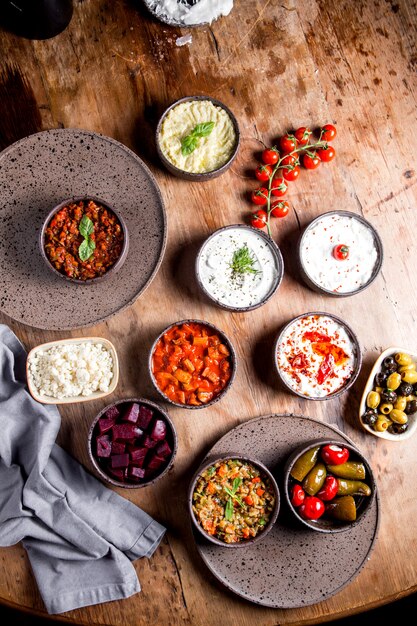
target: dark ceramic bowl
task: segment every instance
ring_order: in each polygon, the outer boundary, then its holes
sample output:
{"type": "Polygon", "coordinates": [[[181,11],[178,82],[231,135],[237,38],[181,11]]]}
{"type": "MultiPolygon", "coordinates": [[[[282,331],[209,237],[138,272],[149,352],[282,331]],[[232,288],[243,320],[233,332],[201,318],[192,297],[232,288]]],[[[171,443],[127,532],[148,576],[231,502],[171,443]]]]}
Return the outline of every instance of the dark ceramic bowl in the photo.
{"type": "Polygon", "coordinates": [[[383,248],[381,239],[375,228],[366,220],[361,216],[351,212],[339,210],[325,213],[320,215],[309,223],[302,232],[298,242],[297,251],[297,263],[300,274],[306,285],[315,292],[333,297],[347,297],[360,293],[370,285],[375,280],[381,269],[383,260],[383,248]],[[367,282],[356,289],[352,291],[343,293],[330,290],[324,287],[318,283],[309,275],[303,258],[302,251],[304,240],[308,232],[319,222],[324,218],[328,216],[335,216],[337,215],[356,219],[368,228],[372,232],[377,253],[377,259],[370,278],[367,282]]]}
{"type": "Polygon", "coordinates": [[[362,363],[362,353],[358,339],[356,335],[348,325],[340,318],[332,314],[324,312],[309,312],[298,316],[289,321],[279,332],[273,346],[273,358],[276,371],[281,382],[290,392],[304,399],[315,401],[323,401],[333,399],[338,397],[349,389],[355,382],[359,374],[362,363]],[[343,327],[352,343],[355,360],[354,369],[352,375],[343,386],[334,392],[322,397],[306,395],[298,391],[290,385],[281,372],[278,361],[278,349],[282,342],[283,337],[289,327],[301,319],[312,315],[317,316],[324,316],[330,318],[343,327]]]}
{"type": "Polygon", "coordinates": [[[225,172],[231,165],[237,155],[240,142],[240,132],[237,120],[229,108],[221,102],[209,96],[188,96],[180,99],[176,101],[167,108],[159,120],[156,131],[156,144],[157,152],[161,161],[169,172],[178,177],[185,180],[197,182],[203,182],[219,176],[225,172]],[[216,106],[220,107],[226,111],[232,122],[235,134],[235,145],[232,153],[228,160],[221,166],[214,170],[202,173],[194,173],[185,171],[175,166],[164,154],[161,149],[159,139],[161,128],[164,120],[168,113],[179,104],[186,102],[196,100],[209,100],[216,106]]]}
{"type": "Polygon", "coordinates": [[[232,344],[224,332],[211,323],[202,320],[194,319],[188,319],[176,322],[170,325],[163,330],[154,341],[149,354],[148,367],[151,380],[155,388],[162,397],[168,402],[181,408],[190,409],[203,409],[212,405],[219,401],[225,395],[232,385],[235,377],[237,362],[237,356],[232,344]],[[164,334],[175,326],[179,326],[190,323],[193,323],[205,326],[213,330],[220,337],[222,341],[228,348],[230,353],[231,367],[231,375],[229,380],[221,392],[210,401],[204,404],[198,405],[181,404],[170,399],[159,387],[153,373],[153,355],[156,348],[157,344],[164,334]]]}
{"type": "Polygon", "coordinates": [[[228,454],[230,455],[218,457],[211,457],[210,462],[205,461],[199,468],[192,478],[189,488],[188,497],[188,505],[190,517],[193,525],[201,534],[205,538],[209,541],[219,546],[227,548],[243,548],[262,541],[274,525],[277,519],[280,507],[280,493],[277,482],[272,474],[264,464],[259,461],[248,456],[244,456],[237,454],[228,454]],[[269,520],[262,532],[255,537],[238,543],[227,543],[211,535],[204,530],[196,518],[193,509],[193,495],[198,480],[201,474],[209,467],[218,462],[234,459],[244,461],[253,465],[269,478],[275,497],[275,504],[269,520]]]}
{"type": "Polygon", "coordinates": [[[39,244],[41,255],[49,269],[57,276],[71,283],[82,285],[100,282],[115,274],[122,266],[127,256],[129,247],[129,236],[126,224],[121,215],[111,206],[106,202],[99,198],[94,196],[79,196],[67,199],[56,206],[49,212],[43,224],[39,238],[39,244]],[[122,250],[119,258],[108,270],[104,275],[92,279],[82,280],[69,277],[55,269],[48,258],[44,247],[45,231],[54,215],[60,210],[69,204],[69,203],[91,200],[98,204],[102,205],[114,214],[117,218],[122,228],[124,239],[122,250]]]}
{"type": "Polygon", "coordinates": [[[366,457],[354,446],[347,443],[331,439],[316,439],[296,448],[290,455],[285,463],[283,479],[283,488],[286,504],[298,526],[324,533],[336,533],[348,530],[361,523],[371,508],[376,495],[376,484],[372,469],[366,457]],[[313,448],[319,446],[330,445],[328,444],[349,449],[349,461],[358,461],[364,464],[366,472],[365,479],[361,481],[366,483],[371,489],[371,496],[354,496],[356,507],[356,521],[340,521],[326,516],[326,512],[317,520],[310,520],[303,518],[296,506],[291,503],[291,488],[294,483],[301,484],[291,477],[291,472],[296,462],[304,453],[313,448]]]}
{"type": "MultiPolygon", "coordinates": [[[[114,486],[131,489],[142,488],[154,483],[167,473],[174,461],[176,455],[178,442],[176,430],[174,425],[168,414],[157,404],[148,399],[140,398],[126,398],[108,405],[102,409],[94,419],[90,427],[88,435],[88,451],[90,459],[98,475],[106,482],[114,486]],[[104,416],[107,410],[114,406],[126,405],[130,403],[138,403],[152,410],[156,416],[160,416],[164,421],[167,427],[167,432],[166,439],[171,449],[171,455],[167,457],[166,464],[140,482],[122,482],[111,476],[106,470],[105,465],[100,463],[94,452],[94,438],[98,435],[97,424],[99,419],[104,416]]],[[[153,453],[152,448],[148,454],[153,453]]]]}
{"type": "Polygon", "coordinates": [[[197,255],[195,268],[197,281],[200,287],[207,297],[220,307],[227,310],[239,312],[245,312],[253,310],[262,306],[275,294],[281,284],[284,273],[284,263],[280,249],[272,239],[263,232],[250,226],[242,224],[237,224],[220,228],[207,238],[201,247],[197,255]],[[210,293],[204,285],[200,275],[200,262],[205,248],[212,239],[216,237],[219,233],[235,229],[241,229],[254,233],[262,239],[269,248],[275,259],[277,270],[276,278],[272,287],[268,294],[259,302],[249,306],[243,307],[236,307],[224,304],[210,293]]]}

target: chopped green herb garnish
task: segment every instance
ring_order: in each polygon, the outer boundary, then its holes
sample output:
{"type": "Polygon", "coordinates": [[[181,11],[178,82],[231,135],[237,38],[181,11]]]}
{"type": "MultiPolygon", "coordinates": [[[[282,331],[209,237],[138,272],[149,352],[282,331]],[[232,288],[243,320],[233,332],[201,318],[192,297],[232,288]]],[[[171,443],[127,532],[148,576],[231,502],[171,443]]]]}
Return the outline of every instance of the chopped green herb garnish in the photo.
{"type": "Polygon", "coordinates": [[[235,251],[233,255],[232,261],[229,265],[233,272],[233,273],[241,275],[244,274],[252,274],[256,275],[262,272],[254,268],[255,260],[254,256],[251,254],[246,244],[242,247],[235,251]]]}

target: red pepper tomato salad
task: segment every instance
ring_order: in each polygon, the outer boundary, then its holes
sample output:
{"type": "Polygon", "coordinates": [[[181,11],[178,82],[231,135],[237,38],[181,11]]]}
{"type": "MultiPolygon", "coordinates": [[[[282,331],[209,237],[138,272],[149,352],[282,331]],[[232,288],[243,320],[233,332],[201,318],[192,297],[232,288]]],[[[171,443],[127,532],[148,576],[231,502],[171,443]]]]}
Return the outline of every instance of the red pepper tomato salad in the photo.
{"type": "Polygon", "coordinates": [[[273,513],[276,503],[275,492],[270,480],[262,471],[247,461],[236,459],[230,459],[217,462],[202,472],[197,481],[192,497],[192,509],[196,520],[208,534],[228,544],[239,543],[254,538],[264,531],[273,513]]]}
{"type": "Polygon", "coordinates": [[[277,366],[281,377],[286,384],[297,393],[312,398],[323,398],[335,393],[345,387],[355,373],[357,361],[357,350],[347,329],[333,317],[321,315],[312,314],[297,318],[285,328],[277,343],[277,366]]]}
{"type": "Polygon", "coordinates": [[[122,253],[124,241],[124,234],[122,226],[116,214],[108,208],[92,200],[82,200],[75,202],[70,202],[58,210],[51,219],[44,232],[44,249],[48,260],[58,272],[70,278],[82,281],[93,279],[103,276],[118,260],[122,253]]]}
{"type": "Polygon", "coordinates": [[[152,372],[159,390],[174,403],[193,406],[203,406],[215,399],[225,389],[231,378],[233,366],[231,356],[231,351],[213,327],[196,322],[190,322],[174,326],[168,329],[158,341],[152,355],[152,372]]]}

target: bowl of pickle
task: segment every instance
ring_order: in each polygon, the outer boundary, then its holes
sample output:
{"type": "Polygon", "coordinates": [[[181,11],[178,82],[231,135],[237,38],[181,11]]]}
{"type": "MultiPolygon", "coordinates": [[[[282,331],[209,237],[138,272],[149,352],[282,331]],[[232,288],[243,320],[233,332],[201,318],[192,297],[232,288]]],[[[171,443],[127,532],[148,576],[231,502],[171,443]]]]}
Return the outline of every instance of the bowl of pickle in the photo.
{"type": "Polygon", "coordinates": [[[405,349],[397,347],[389,347],[377,358],[364,389],[359,410],[359,419],[362,426],[367,432],[386,440],[401,441],[411,437],[417,427],[417,354],[405,349]]]}

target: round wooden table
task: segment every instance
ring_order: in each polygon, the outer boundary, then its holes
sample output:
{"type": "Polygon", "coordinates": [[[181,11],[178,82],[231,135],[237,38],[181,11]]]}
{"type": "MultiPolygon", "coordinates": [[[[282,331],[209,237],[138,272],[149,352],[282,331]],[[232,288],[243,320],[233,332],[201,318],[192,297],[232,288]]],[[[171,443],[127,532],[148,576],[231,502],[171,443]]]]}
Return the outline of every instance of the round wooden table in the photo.
{"type": "MultiPolygon", "coordinates": [[[[240,359],[235,385],[221,402],[202,411],[188,411],[168,406],[179,435],[179,451],[172,471],[153,487],[120,492],[168,527],[168,533],[152,559],[135,562],[143,592],[123,601],[83,608],[61,616],[70,622],[121,626],[174,624],[289,624],[313,624],[367,610],[417,590],[417,545],[415,484],[417,439],[388,443],[362,431],[358,422],[359,398],[374,360],[383,348],[396,344],[417,352],[415,325],[417,282],[414,260],[417,226],[415,173],[415,40],[416,10],[406,1],[311,2],[291,0],[236,0],[231,14],[204,28],[175,29],[153,20],[139,3],[127,0],[75,2],[71,25],[61,35],[46,41],[29,41],[1,31],[0,138],[2,149],[22,137],[41,130],[62,127],[84,128],[115,138],[135,151],[151,168],[162,191],[168,215],[168,243],[162,266],[150,287],[130,308],[99,325],[71,332],[48,332],[25,326],[3,315],[0,320],[11,327],[28,349],[41,342],[71,336],[101,335],[114,341],[121,363],[121,379],[112,400],[135,395],[157,399],[147,372],[148,351],[155,337],[168,323],[191,317],[209,320],[231,336],[240,359]],[[378,482],[381,506],[380,534],[368,562],[351,584],[324,602],[299,609],[268,609],[251,604],[228,592],[207,570],[195,548],[187,516],[186,493],[188,482],[200,459],[219,437],[238,424],[256,416],[287,412],[301,414],[338,426],[369,457],[378,482]],[[287,195],[293,207],[287,218],[273,222],[273,236],[283,252],[286,270],[279,292],[264,306],[249,313],[231,313],[215,307],[200,294],[193,275],[193,263],[199,243],[217,227],[243,221],[251,208],[247,194],[257,186],[252,173],[262,144],[273,144],[282,133],[302,125],[315,127],[328,122],[337,124],[336,159],[314,172],[304,171],[287,195]],[[354,387],[339,399],[310,403],[286,392],[276,381],[270,356],[272,340],[284,322],[306,311],[324,310],[342,317],[356,331],[363,349],[363,367],[354,387]],[[293,245],[300,228],[320,213],[341,208],[365,216],[380,232],[385,252],[383,270],[370,288],[352,297],[337,299],[314,294],[298,280],[293,245]],[[204,183],[189,183],[172,177],[159,166],[153,138],[158,117],[168,104],[183,95],[210,95],[226,103],[239,119],[242,146],[234,166],[220,178],[204,183]],[[177,38],[191,32],[192,43],[177,47],[177,38]]],[[[0,602],[44,615],[43,605],[22,546],[0,549],[0,602]]],[[[86,446],[88,428],[102,401],[64,407],[58,442],[90,470],[86,446]]]]}

